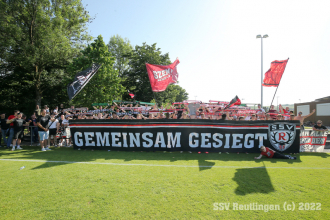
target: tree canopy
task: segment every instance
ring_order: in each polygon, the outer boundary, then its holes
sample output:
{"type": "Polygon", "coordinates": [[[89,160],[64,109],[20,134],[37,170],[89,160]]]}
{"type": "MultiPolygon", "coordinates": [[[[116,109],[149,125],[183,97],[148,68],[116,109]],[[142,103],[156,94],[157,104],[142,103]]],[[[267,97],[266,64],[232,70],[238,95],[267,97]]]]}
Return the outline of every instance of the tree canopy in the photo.
{"type": "Polygon", "coordinates": [[[101,64],[102,65],[98,72],[94,76],[89,82],[73,100],[72,103],[79,106],[90,106],[93,102],[100,103],[106,103],[110,102],[115,99],[120,99],[125,90],[121,83],[121,79],[118,75],[118,71],[114,70],[113,66],[115,59],[108,50],[108,48],[104,42],[102,36],[100,35],[89,45],[82,51],[82,55],[74,59],[71,65],[69,65],[68,70],[70,74],[70,79],[72,80],[77,72],[81,71],[88,68],[92,66],[93,63],[101,64]]]}
{"type": "Polygon", "coordinates": [[[0,95],[3,99],[0,103],[0,108],[9,111],[16,109],[23,111],[34,109],[35,105],[48,105],[53,107],[61,103],[69,104],[66,86],[73,80],[75,74],[89,67],[94,63],[103,64],[99,71],[75,98],[70,104],[89,106],[94,102],[102,103],[109,102],[114,99],[131,99],[125,90],[129,90],[135,94],[137,100],[149,102],[155,98],[159,104],[166,102],[181,101],[187,98],[187,92],[178,85],[170,85],[166,91],[153,94],[146,69],[145,63],[164,65],[171,64],[168,53],[163,54],[160,49],[156,47],[156,43],[151,45],[144,43],[140,46],[133,47],[128,39],[115,35],[110,38],[108,45],[104,43],[103,39],[100,35],[89,45],[85,44],[93,39],[87,33],[87,24],[92,21],[88,13],[82,4],[81,0],[31,0],[27,1],[15,0],[0,0],[0,95]]]}
{"type": "MultiPolygon", "coordinates": [[[[171,63],[168,53],[162,54],[161,49],[156,47],[156,43],[151,45],[144,43],[142,46],[135,46],[135,50],[132,50],[131,54],[125,54],[129,59],[128,63],[129,67],[124,72],[123,76],[124,80],[123,85],[128,90],[132,91],[136,96],[136,100],[146,101],[148,102],[154,99],[158,104],[175,102],[179,102],[188,99],[188,94],[183,88],[178,85],[169,85],[165,91],[161,92],[153,93],[150,85],[150,81],[148,76],[146,67],[146,63],[161,65],[167,65],[171,63]]],[[[124,98],[128,99],[128,95],[125,95],[124,98]]]]}
{"type": "Polygon", "coordinates": [[[153,99],[153,92],[152,92],[145,64],[148,63],[162,65],[167,65],[171,63],[169,57],[168,53],[164,54],[161,53],[160,48],[156,48],[156,43],[150,46],[143,42],[143,46],[136,46],[132,53],[129,57],[129,64],[130,68],[124,73],[125,80],[123,84],[127,89],[135,93],[137,99],[145,101],[149,101],[153,99]]]}
{"type": "Polygon", "coordinates": [[[115,58],[114,69],[118,71],[118,73],[119,77],[123,77],[124,72],[128,70],[129,68],[129,56],[132,52],[133,48],[130,43],[130,42],[127,38],[123,39],[121,36],[117,35],[111,37],[109,42],[108,45],[109,51],[115,58]]]}
{"type": "MultiPolygon", "coordinates": [[[[1,82],[6,82],[6,87],[10,87],[15,86],[16,80],[19,79],[20,85],[23,89],[13,93],[16,96],[22,97],[27,90],[29,94],[33,93],[35,98],[31,100],[40,105],[44,94],[50,89],[63,86],[62,79],[66,77],[64,70],[67,64],[71,62],[73,57],[77,56],[84,45],[84,41],[90,38],[87,33],[86,28],[86,24],[91,20],[80,0],[68,0],[64,1],[48,0],[32,0],[28,1],[14,0],[0,0],[0,38],[1,82]]],[[[2,95],[10,95],[6,93],[2,95]]],[[[61,88],[58,92],[62,91],[61,88]]]]}

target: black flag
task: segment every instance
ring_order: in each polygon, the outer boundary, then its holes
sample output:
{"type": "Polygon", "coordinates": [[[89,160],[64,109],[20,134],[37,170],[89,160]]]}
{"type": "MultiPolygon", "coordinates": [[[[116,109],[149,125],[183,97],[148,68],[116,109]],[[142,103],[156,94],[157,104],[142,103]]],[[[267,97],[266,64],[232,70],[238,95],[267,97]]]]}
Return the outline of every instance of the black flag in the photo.
{"type": "Polygon", "coordinates": [[[238,97],[237,94],[234,99],[232,99],[228,105],[224,108],[224,110],[228,108],[233,106],[234,105],[241,105],[241,101],[238,97]]]}
{"type": "Polygon", "coordinates": [[[69,98],[69,100],[72,100],[83,88],[89,81],[97,72],[101,66],[100,64],[93,64],[92,67],[91,67],[76,74],[73,82],[69,83],[68,87],[67,85],[67,90],[69,98]]]}

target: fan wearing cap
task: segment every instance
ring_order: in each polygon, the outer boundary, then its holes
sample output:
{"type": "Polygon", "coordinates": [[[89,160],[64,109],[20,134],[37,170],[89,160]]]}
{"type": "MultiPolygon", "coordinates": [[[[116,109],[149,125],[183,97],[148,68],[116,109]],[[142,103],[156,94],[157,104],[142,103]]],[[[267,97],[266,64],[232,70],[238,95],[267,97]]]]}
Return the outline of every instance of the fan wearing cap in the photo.
{"type": "Polygon", "coordinates": [[[257,119],[256,115],[254,114],[252,114],[250,120],[251,121],[256,121],[257,119]]]}
{"type": "Polygon", "coordinates": [[[283,116],[280,114],[279,113],[276,117],[276,120],[283,120],[283,116]]]}
{"type": "Polygon", "coordinates": [[[287,120],[294,120],[295,116],[294,114],[290,114],[290,118],[287,120]]]}
{"type": "Polygon", "coordinates": [[[265,156],[269,158],[287,159],[296,159],[296,157],[293,157],[289,155],[284,155],[277,152],[267,147],[263,146],[261,146],[260,149],[261,153],[259,157],[255,157],[254,159],[261,159],[263,155],[264,156],[265,156]]]}
{"type": "Polygon", "coordinates": [[[303,125],[304,119],[310,116],[315,113],[315,108],[311,113],[305,116],[302,116],[302,112],[301,111],[297,114],[299,115],[295,117],[294,120],[299,120],[300,122],[301,130],[304,130],[304,126],[303,125]]]}
{"type": "Polygon", "coordinates": [[[324,126],[322,125],[322,121],[320,120],[318,120],[316,125],[314,125],[313,130],[314,131],[322,131],[320,132],[328,131],[328,129],[324,126]]]}

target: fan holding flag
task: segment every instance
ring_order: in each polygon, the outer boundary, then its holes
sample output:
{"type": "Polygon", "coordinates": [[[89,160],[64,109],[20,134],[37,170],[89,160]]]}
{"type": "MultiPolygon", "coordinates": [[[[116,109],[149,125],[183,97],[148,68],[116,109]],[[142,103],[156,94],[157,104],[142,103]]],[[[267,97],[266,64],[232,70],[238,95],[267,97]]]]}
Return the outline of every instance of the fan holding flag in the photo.
{"type": "Polygon", "coordinates": [[[235,98],[232,99],[229,103],[224,109],[225,111],[228,107],[229,108],[235,105],[241,105],[241,101],[236,94],[235,98]]]}

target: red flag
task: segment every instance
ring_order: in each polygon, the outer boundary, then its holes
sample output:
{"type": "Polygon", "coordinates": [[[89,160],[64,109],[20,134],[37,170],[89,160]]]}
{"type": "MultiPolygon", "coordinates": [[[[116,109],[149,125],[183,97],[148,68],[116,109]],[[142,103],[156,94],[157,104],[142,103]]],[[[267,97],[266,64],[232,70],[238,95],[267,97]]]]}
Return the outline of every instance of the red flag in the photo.
{"type": "Polygon", "coordinates": [[[262,85],[266,87],[278,87],[285,69],[287,63],[289,59],[289,58],[286,60],[282,60],[280,61],[276,60],[271,63],[271,66],[269,70],[265,73],[265,77],[262,85]]]}
{"type": "Polygon", "coordinates": [[[166,66],[162,65],[155,65],[146,63],[146,66],[150,82],[152,89],[152,91],[156,92],[160,92],[166,90],[167,86],[170,84],[176,83],[178,79],[178,75],[176,66],[180,63],[178,59],[171,64],[166,66]]]}
{"type": "Polygon", "coordinates": [[[135,96],[133,93],[128,90],[127,91],[128,93],[131,98],[133,99],[135,96]]]}
{"type": "Polygon", "coordinates": [[[239,99],[237,95],[236,95],[234,99],[232,99],[229,103],[224,109],[224,110],[231,107],[235,105],[240,105],[241,104],[241,100],[239,99]]]}
{"type": "Polygon", "coordinates": [[[135,95],[133,93],[129,93],[130,97],[133,98],[134,98],[135,95]]]}

